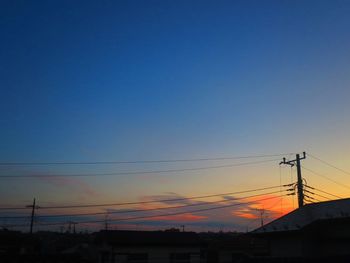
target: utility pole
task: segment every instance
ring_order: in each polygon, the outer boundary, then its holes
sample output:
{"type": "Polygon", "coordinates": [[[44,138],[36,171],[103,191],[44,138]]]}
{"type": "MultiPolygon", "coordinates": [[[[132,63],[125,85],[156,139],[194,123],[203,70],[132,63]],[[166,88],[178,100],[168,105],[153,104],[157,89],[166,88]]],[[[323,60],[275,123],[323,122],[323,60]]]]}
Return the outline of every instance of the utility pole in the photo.
{"type": "Polygon", "coordinates": [[[104,227],[105,231],[108,231],[108,215],[106,215],[105,218],[104,223],[104,227]]]}
{"type": "Polygon", "coordinates": [[[35,209],[39,207],[36,206],[36,200],[34,197],[33,202],[33,204],[25,207],[30,208],[32,208],[31,217],[30,230],[30,234],[32,234],[33,230],[34,219],[35,213],[35,209]]]}
{"type": "Polygon", "coordinates": [[[265,210],[263,209],[258,209],[259,215],[260,213],[260,217],[261,227],[265,226],[264,225],[264,218],[265,210]]]}
{"type": "Polygon", "coordinates": [[[76,224],[79,224],[77,222],[69,221],[68,222],[68,232],[71,233],[72,233],[72,225],[73,227],[73,234],[77,233],[76,232],[76,224]]]}
{"type": "Polygon", "coordinates": [[[73,224],[73,233],[76,234],[76,226],[77,222],[72,222],[73,224]]]}
{"type": "Polygon", "coordinates": [[[297,180],[298,198],[298,206],[299,208],[304,206],[304,198],[303,185],[303,181],[301,171],[301,166],[300,161],[304,159],[306,159],[306,154],[307,153],[303,152],[303,158],[302,156],[301,158],[299,154],[296,154],[296,159],[287,161],[285,157],[281,163],[280,161],[280,165],[283,164],[290,165],[291,167],[296,166],[297,168],[297,180]]]}

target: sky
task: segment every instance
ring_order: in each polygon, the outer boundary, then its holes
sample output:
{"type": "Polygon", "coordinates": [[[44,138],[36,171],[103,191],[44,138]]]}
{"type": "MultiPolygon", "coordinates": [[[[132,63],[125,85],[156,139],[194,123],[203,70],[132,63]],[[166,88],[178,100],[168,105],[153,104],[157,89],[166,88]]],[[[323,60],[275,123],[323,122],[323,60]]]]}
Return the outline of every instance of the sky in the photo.
{"type": "MultiPolygon", "coordinates": [[[[313,1],[138,1],[0,1],[0,88],[0,162],[89,162],[210,158],[272,154],[282,155],[263,158],[266,162],[249,165],[168,173],[148,173],[83,177],[59,177],[63,174],[116,173],[191,168],[234,164],[258,161],[262,158],[182,163],[147,163],[111,165],[0,166],[0,174],[8,176],[33,176],[30,178],[0,178],[1,205],[29,205],[35,196],[41,205],[75,203],[73,204],[124,202],[172,196],[191,196],[233,192],[295,182],[295,169],[278,166],[281,157],[294,158],[293,154],[305,151],[346,171],[350,171],[350,141],[348,137],[350,129],[350,49],[350,2],[345,0],[313,1]],[[49,177],[32,177],[43,174],[49,177]]],[[[186,214],[187,218],[154,219],[145,221],[125,223],[123,227],[154,228],[176,227],[183,224],[196,231],[214,230],[241,231],[259,224],[257,209],[266,209],[274,204],[257,204],[238,209],[226,208],[216,212],[186,214]]],[[[309,184],[342,197],[348,197],[350,181],[349,175],[309,156],[302,164],[316,173],[303,169],[303,175],[309,184]]],[[[295,200],[288,197],[271,209],[268,221],[296,207],[295,200]]]]}

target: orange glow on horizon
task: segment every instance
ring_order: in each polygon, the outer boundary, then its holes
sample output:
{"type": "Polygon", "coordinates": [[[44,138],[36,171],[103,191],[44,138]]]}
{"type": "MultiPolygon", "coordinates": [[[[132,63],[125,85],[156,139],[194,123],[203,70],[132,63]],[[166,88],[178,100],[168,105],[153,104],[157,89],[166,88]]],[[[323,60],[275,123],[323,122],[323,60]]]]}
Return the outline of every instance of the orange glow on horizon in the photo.
{"type": "Polygon", "coordinates": [[[249,207],[242,210],[236,211],[232,211],[232,215],[238,217],[246,219],[257,219],[259,216],[259,210],[264,210],[264,213],[271,219],[275,219],[284,215],[292,211],[293,207],[292,201],[288,198],[284,198],[279,196],[267,195],[262,197],[256,198],[252,198],[248,199],[248,202],[254,202],[256,199],[256,203],[251,204],[249,207]],[[265,198],[267,200],[261,200],[265,198]]]}
{"type": "Polygon", "coordinates": [[[244,212],[236,211],[232,213],[235,217],[236,216],[247,219],[254,219],[258,218],[258,216],[254,214],[248,212],[244,212]]]}
{"type": "Polygon", "coordinates": [[[206,216],[196,215],[188,213],[187,214],[177,215],[162,216],[150,218],[145,220],[155,221],[153,220],[173,221],[198,221],[203,219],[207,219],[207,217],[206,216]]]}

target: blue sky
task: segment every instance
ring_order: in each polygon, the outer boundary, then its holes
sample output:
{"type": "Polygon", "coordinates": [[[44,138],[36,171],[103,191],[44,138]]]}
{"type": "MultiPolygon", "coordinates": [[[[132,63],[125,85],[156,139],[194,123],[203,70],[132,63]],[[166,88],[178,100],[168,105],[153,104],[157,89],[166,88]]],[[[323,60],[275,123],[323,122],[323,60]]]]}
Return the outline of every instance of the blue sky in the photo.
{"type": "MultiPolygon", "coordinates": [[[[349,147],[350,50],[350,17],[350,2],[344,1],[75,1],[2,1],[0,8],[0,73],[1,85],[0,108],[0,161],[96,161],[180,158],[290,152],[309,150],[348,167],[349,147]]],[[[118,178],[116,189],[121,185],[130,185],[123,198],[133,198],[144,193],[137,178],[118,178]]],[[[43,192],[51,190],[31,181],[32,187],[21,190],[24,199],[43,192]]],[[[170,178],[166,185],[168,189],[183,193],[186,186],[170,178]]],[[[101,191],[108,188],[109,180],[96,181],[89,183],[101,191]]],[[[47,171],[51,173],[76,171],[81,168],[58,168],[47,171]]],[[[152,180],[152,195],[163,191],[164,184],[156,185],[152,180]]],[[[62,193],[58,191],[51,199],[59,198],[62,193]]],[[[14,173],[27,173],[27,170],[15,170],[14,173]]],[[[4,196],[9,198],[11,191],[5,191],[4,196]]],[[[188,181],[199,182],[188,177],[188,181]]]]}

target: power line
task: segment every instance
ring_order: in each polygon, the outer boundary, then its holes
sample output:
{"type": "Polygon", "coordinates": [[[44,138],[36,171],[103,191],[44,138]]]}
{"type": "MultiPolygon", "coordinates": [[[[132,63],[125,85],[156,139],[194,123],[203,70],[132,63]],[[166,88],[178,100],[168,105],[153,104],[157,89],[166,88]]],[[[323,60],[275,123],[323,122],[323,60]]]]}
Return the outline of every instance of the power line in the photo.
{"type": "Polygon", "coordinates": [[[315,195],[325,199],[329,201],[332,201],[332,199],[324,196],[317,193],[312,193],[315,195]]]}
{"type": "Polygon", "coordinates": [[[306,166],[302,166],[303,168],[304,169],[318,176],[323,177],[323,178],[328,180],[340,186],[344,187],[348,189],[350,189],[350,187],[344,184],[338,182],[322,174],[316,172],[310,169],[305,167],[306,166]]]}
{"type": "MultiPolygon", "coordinates": [[[[165,202],[170,202],[183,201],[188,200],[199,199],[229,195],[240,194],[254,192],[278,188],[281,186],[271,186],[269,187],[259,188],[241,191],[232,192],[216,194],[208,195],[194,196],[188,197],[176,198],[156,200],[149,201],[129,202],[113,203],[91,204],[72,205],[50,206],[40,206],[40,209],[56,209],[79,208],[97,207],[116,206],[134,205],[147,204],[165,202]]],[[[29,208],[23,207],[0,207],[0,210],[18,210],[27,209],[29,208]]],[[[290,184],[286,184],[288,185],[283,185],[284,187],[288,187],[292,185],[290,184]]]]}
{"type": "Polygon", "coordinates": [[[270,160],[255,161],[242,163],[238,163],[226,165],[211,166],[201,167],[190,168],[174,169],[162,170],[142,171],[130,172],[108,173],[102,173],[80,174],[67,174],[45,175],[19,175],[15,176],[9,175],[0,175],[0,178],[9,178],[13,179],[22,178],[43,178],[52,177],[50,178],[59,177],[83,177],[102,176],[123,175],[127,175],[150,174],[169,173],[178,172],[193,171],[202,170],[215,169],[232,167],[248,165],[263,163],[272,162],[279,160],[280,159],[268,159],[270,160]]]}
{"type": "Polygon", "coordinates": [[[309,203],[307,204],[314,204],[316,200],[317,203],[318,202],[322,202],[322,201],[314,197],[310,198],[312,197],[309,197],[305,200],[309,203]]]}
{"type": "Polygon", "coordinates": [[[147,160],[125,161],[103,161],[81,162],[65,162],[61,161],[55,162],[0,162],[0,166],[39,166],[62,165],[102,165],[125,164],[149,163],[163,163],[186,162],[190,162],[213,161],[230,160],[239,159],[260,158],[280,156],[285,155],[289,155],[293,153],[283,153],[281,154],[266,154],[254,155],[240,156],[226,157],[206,158],[202,158],[180,159],[175,159],[153,160],[147,160]]]}
{"type": "Polygon", "coordinates": [[[314,203],[314,201],[312,201],[316,199],[314,198],[309,196],[305,196],[305,200],[310,203],[314,203]]]}
{"type": "Polygon", "coordinates": [[[306,185],[305,184],[306,187],[317,191],[321,192],[325,194],[327,194],[336,198],[340,199],[344,198],[327,192],[317,188],[306,185]]]}
{"type": "MultiPolygon", "coordinates": [[[[309,191],[305,189],[304,191],[307,193],[310,193],[311,195],[315,195],[328,200],[332,200],[329,198],[314,192],[309,191]]],[[[313,200],[316,198],[306,195],[304,195],[308,198],[313,200]]]]}
{"type": "Polygon", "coordinates": [[[350,175],[350,172],[346,171],[345,170],[338,167],[332,164],[330,164],[330,163],[319,158],[310,154],[308,154],[308,155],[317,160],[335,169],[344,173],[348,175],[350,175]]]}
{"type": "Polygon", "coordinates": [[[185,214],[191,213],[195,213],[200,212],[213,210],[231,207],[238,206],[242,205],[255,203],[261,201],[263,201],[273,199],[281,197],[279,196],[273,196],[275,197],[271,197],[242,203],[237,203],[223,206],[219,206],[210,208],[199,209],[190,211],[182,212],[171,213],[158,215],[146,216],[132,217],[126,218],[112,219],[109,221],[124,221],[141,219],[152,218],[162,217],[169,216],[185,214]]]}
{"type": "MultiPolygon", "coordinates": [[[[248,204],[254,203],[271,199],[280,198],[280,196],[273,196],[275,197],[271,197],[253,201],[241,203],[237,203],[228,205],[206,208],[194,210],[183,212],[177,212],[164,214],[145,216],[141,216],[124,218],[110,219],[109,222],[128,221],[142,219],[154,218],[170,216],[179,215],[185,214],[202,212],[207,211],[225,208],[231,207],[248,204]]],[[[80,221],[77,223],[98,223],[105,222],[105,220],[90,220],[86,221],[80,221]]],[[[61,225],[63,223],[61,222],[53,222],[55,223],[50,223],[40,224],[43,226],[61,225]]],[[[26,225],[12,225],[12,227],[21,227],[26,225]]]]}
{"type": "MultiPolygon", "coordinates": [[[[123,210],[119,211],[102,212],[88,213],[67,214],[47,215],[39,215],[35,217],[38,218],[48,218],[63,217],[86,216],[108,215],[113,214],[131,213],[140,212],[157,211],[162,210],[175,209],[191,207],[196,206],[208,205],[225,203],[230,202],[236,202],[234,201],[255,197],[266,195],[276,194],[277,193],[282,193],[279,191],[275,191],[271,192],[253,195],[233,199],[216,201],[211,201],[199,203],[183,205],[167,207],[152,208],[144,209],[123,210]]],[[[3,216],[5,217],[0,217],[0,219],[26,219],[29,217],[27,216],[3,216]]]]}
{"type": "Polygon", "coordinates": [[[320,202],[322,201],[316,198],[314,198],[315,201],[320,202]]]}

